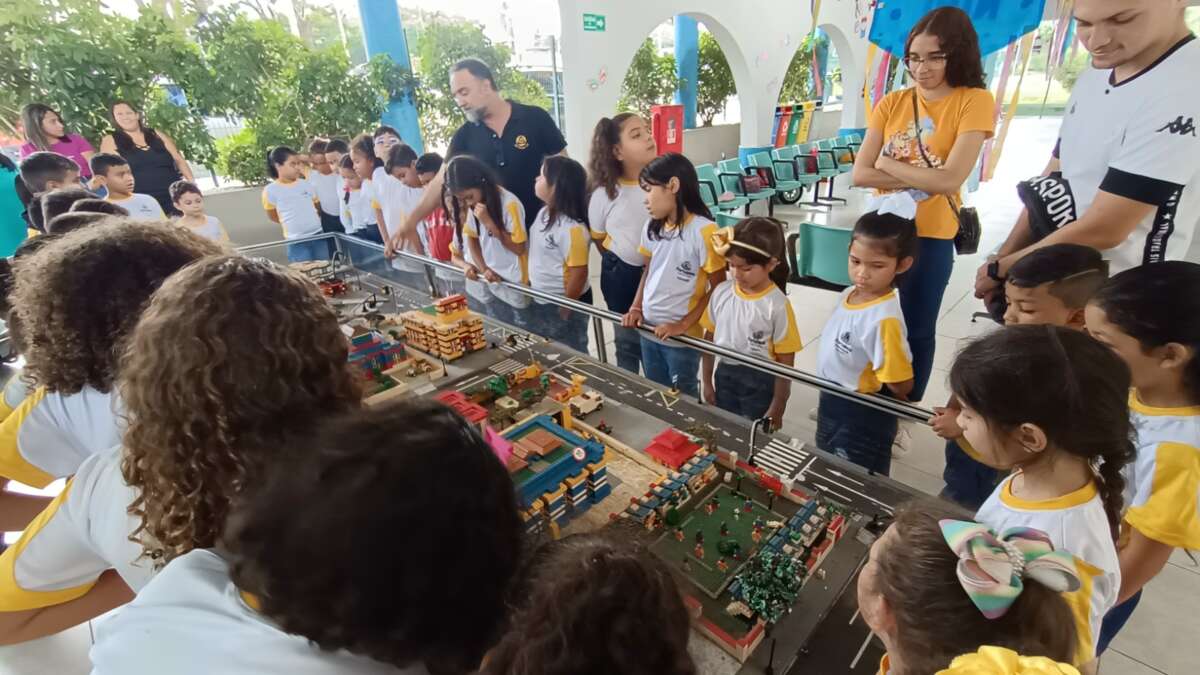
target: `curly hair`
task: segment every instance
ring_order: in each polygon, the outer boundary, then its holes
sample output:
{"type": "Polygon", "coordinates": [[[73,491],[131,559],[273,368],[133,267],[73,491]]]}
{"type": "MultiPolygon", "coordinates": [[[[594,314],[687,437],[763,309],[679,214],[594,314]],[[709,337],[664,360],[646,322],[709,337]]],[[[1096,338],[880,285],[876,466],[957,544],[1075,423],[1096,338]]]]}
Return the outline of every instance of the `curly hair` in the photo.
{"type": "Polygon", "coordinates": [[[627,120],[640,117],[635,113],[623,112],[611,118],[604,117],[597,123],[593,133],[589,166],[589,195],[597,188],[603,188],[609,199],[615,199],[618,192],[618,183],[623,171],[623,165],[616,157],[614,150],[621,144],[620,133],[627,120]]]}
{"type": "Polygon", "coordinates": [[[348,343],[331,308],[311,282],[272,264],[233,256],[218,256],[198,262],[167,281],[153,299],[129,337],[118,387],[127,415],[122,471],[127,483],[140,492],[128,511],[142,521],[131,538],[142,543],[143,553],[160,565],[195,548],[213,547],[222,531],[231,500],[248,485],[258,482],[263,461],[286,450],[285,436],[323,415],[357,407],[361,391],[347,364],[348,343]]]}
{"type": "Polygon", "coordinates": [[[121,343],[136,322],[145,304],[166,278],[193,261],[222,252],[221,246],[168,223],[115,219],[65,234],[14,263],[15,281],[10,301],[24,331],[27,342],[25,373],[33,383],[64,394],[78,393],[85,385],[105,393],[111,389],[117,371],[121,343]]]}
{"type": "Polygon", "coordinates": [[[294,458],[275,457],[266,486],[238,505],[224,539],[232,556],[231,576],[237,587],[256,596],[262,613],[289,633],[302,635],[326,650],[342,649],[401,667],[420,662],[434,674],[473,672],[502,627],[509,587],[518,567],[523,536],[511,477],[477,430],[450,409],[434,401],[420,400],[325,419],[316,432],[293,439],[294,458]]]}
{"type": "Polygon", "coordinates": [[[620,672],[624,675],[692,675],[698,671],[687,650],[691,620],[676,581],[665,565],[644,548],[597,534],[571,536],[544,546],[535,556],[522,594],[527,599],[510,620],[511,630],[491,652],[481,671],[482,675],[597,675],[620,672]]]}

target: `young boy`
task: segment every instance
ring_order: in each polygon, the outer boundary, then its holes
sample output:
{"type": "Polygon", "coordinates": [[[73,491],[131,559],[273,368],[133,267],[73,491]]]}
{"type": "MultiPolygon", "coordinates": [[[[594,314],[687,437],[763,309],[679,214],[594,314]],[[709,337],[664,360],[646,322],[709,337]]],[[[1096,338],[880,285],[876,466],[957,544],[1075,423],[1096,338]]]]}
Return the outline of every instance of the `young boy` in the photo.
{"type": "Polygon", "coordinates": [[[318,137],[309,144],[308,151],[312,168],[307,177],[316,190],[319,202],[319,212],[323,233],[345,233],[340,218],[341,206],[339,189],[339,175],[326,159],[328,140],[318,137]]]}
{"type": "Polygon", "coordinates": [[[42,231],[44,223],[39,197],[45,192],[62,188],[79,186],[79,166],[71,159],[57,153],[45,151],[32,153],[20,162],[17,186],[18,197],[26,210],[21,214],[31,231],[31,235],[42,231]]]}
{"type": "Polygon", "coordinates": [[[430,152],[422,155],[417,159],[416,165],[416,169],[421,185],[428,185],[436,176],[443,164],[443,157],[437,153],[430,152]]]}
{"type": "Polygon", "coordinates": [[[523,539],[510,476],[477,430],[449,409],[432,401],[414,401],[376,410],[363,410],[325,421],[314,435],[300,437],[265,470],[266,485],[233,513],[221,549],[196,549],[173,560],[126,607],[99,628],[91,656],[95,675],[116,675],[286,672],[292,675],[467,672],[476,670],[506,615],[505,597],[517,569],[523,539]],[[305,458],[298,465],[283,458],[305,458]]]}
{"type": "MultiPolygon", "coordinates": [[[[417,234],[422,247],[430,257],[448,263],[451,259],[450,245],[454,235],[454,228],[449,220],[445,207],[440,205],[418,224],[417,234]]],[[[443,165],[443,159],[439,154],[430,152],[423,155],[416,160],[415,170],[422,186],[428,186],[437,175],[443,165]]],[[[462,277],[451,271],[435,270],[435,275],[438,279],[438,292],[444,296],[457,291],[455,282],[461,281],[462,277]]]]}
{"type": "MultiPolygon", "coordinates": [[[[1097,249],[1075,244],[1055,244],[1035,251],[1014,263],[1004,284],[1008,308],[1004,316],[1005,325],[1026,325],[1035,324],[1061,326],[1084,330],[1084,311],[1088,301],[1108,278],[1108,266],[1097,249]]],[[[940,495],[977,511],[1002,477],[997,471],[977,461],[972,457],[956,421],[959,411],[956,400],[952,398],[945,407],[936,408],[931,424],[935,432],[947,441],[945,452],[946,464],[943,475],[946,486],[940,495]]]]}
{"type": "Polygon", "coordinates": [[[373,135],[375,154],[379,159],[386,162],[388,157],[388,153],[391,147],[403,142],[399,132],[394,128],[387,125],[381,125],[375,129],[373,135]]]}
{"type": "Polygon", "coordinates": [[[337,173],[343,157],[349,153],[349,146],[346,140],[340,139],[332,139],[327,142],[325,152],[325,158],[332,170],[337,173]]]}
{"type": "Polygon", "coordinates": [[[137,220],[162,220],[166,217],[156,199],[148,195],[134,193],[135,180],[128,162],[120,155],[109,153],[98,153],[90,159],[90,165],[95,181],[108,190],[107,200],[118,204],[130,212],[130,218],[137,220]]]}
{"type": "MultiPolygon", "coordinates": [[[[426,255],[415,233],[410,237],[398,237],[398,231],[410,212],[419,204],[423,194],[423,189],[416,170],[417,155],[411,147],[403,143],[396,143],[389,148],[384,168],[387,174],[372,184],[374,203],[379,231],[385,243],[385,255],[394,256],[393,251],[400,250],[419,255],[426,255]]],[[[406,279],[406,284],[417,289],[427,289],[428,284],[424,279],[425,266],[419,262],[401,257],[394,257],[392,264],[393,268],[412,277],[406,279]]]]}
{"type": "Polygon", "coordinates": [[[204,200],[202,192],[195,183],[184,180],[173,182],[169,188],[169,193],[173,204],[182,214],[175,222],[198,235],[215,242],[228,243],[229,237],[220,220],[213,216],[207,215],[204,209],[204,200]]]}

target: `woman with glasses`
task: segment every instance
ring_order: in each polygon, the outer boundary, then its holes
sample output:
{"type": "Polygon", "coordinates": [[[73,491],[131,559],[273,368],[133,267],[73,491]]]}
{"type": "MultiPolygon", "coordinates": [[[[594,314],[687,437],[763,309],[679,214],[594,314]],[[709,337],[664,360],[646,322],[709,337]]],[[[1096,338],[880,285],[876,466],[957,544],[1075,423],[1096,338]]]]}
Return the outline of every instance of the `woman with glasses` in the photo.
{"type": "Polygon", "coordinates": [[[930,11],[913,28],[906,41],[904,63],[915,86],[894,92],[882,99],[871,114],[866,135],[853,167],[853,183],[883,192],[910,190],[918,203],[916,221],[920,244],[914,266],[897,282],[912,353],[915,379],[911,400],[920,401],[930,376],[934,357],[936,320],[953,265],[962,186],[973,169],[986,139],[994,135],[995,101],[985,84],[977,34],[967,14],[956,7],[943,7],[930,11]]]}

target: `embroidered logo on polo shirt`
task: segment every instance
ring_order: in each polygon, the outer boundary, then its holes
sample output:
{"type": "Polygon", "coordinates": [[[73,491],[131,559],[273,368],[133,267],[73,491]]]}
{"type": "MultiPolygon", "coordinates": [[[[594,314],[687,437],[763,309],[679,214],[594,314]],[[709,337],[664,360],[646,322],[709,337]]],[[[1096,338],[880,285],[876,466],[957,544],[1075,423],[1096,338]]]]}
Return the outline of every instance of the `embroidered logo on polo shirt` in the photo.
{"type": "Polygon", "coordinates": [[[842,355],[848,355],[853,351],[852,342],[852,337],[850,331],[845,331],[835,339],[835,350],[842,355]]]}
{"type": "Polygon", "coordinates": [[[750,341],[753,346],[758,348],[762,348],[766,346],[766,332],[762,330],[754,330],[750,336],[750,341]]]}
{"type": "Polygon", "coordinates": [[[1194,124],[1194,118],[1190,117],[1185,120],[1181,114],[1176,119],[1157,129],[1159,133],[1166,131],[1171,134],[1180,135],[1188,135],[1197,136],[1194,124]]]}
{"type": "Polygon", "coordinates": [[[524,135],[517,135],[514,141],[514,147],[519,150],[524,150],[529,147],[528,138],[524,135]]]}
{"type": "Polygon", "coordinates": [[[685,260],[678,265],[676,269],[676,277],[679,281],[686,282],[691,282],[697,274],[694,272],[691,262],[685,260]]]}

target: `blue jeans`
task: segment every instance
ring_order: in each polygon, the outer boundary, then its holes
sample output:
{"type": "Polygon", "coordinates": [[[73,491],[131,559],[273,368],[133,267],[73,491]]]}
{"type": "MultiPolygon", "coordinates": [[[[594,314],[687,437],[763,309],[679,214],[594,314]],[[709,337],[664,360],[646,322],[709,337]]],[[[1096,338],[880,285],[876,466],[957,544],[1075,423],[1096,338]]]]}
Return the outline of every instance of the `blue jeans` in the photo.
{"type": "Polygon", "coordinates": [[[382,245],[383,243],[380,233],[376,224],[372,223],[372,224],[367,225],[366,229],[361,229],[353,233],[351,235],[360,239],[382,245]]]}
{"type": "Polygon", "coordinates": [[[921,401],[930,377],[936,344],[936,326],[942,301],[952,270],[955,254],[954,241],[921,237],[913,267],[897,281],[901,304],[908,335],[908,340],[913,359],[914,383],[909,399],[914,402],[921,401]]]}
{"type": "Polygon", "coordinates": [[[493,296],[491,300],[486,302],[480,301],[473,297],[468,295],[468,306],[472,311],[522,330],[528,330],[530,326],[530,314],[533,310],[532,306],[521,309],[515,308],[502,300],[493,296]]]}
{"type": "Polygon", "coordinates": [[[642,366],[647,378],[661,385],[674,388],[684,394],[698,398],[698,373],[700,357],[699,353],[687,347],[672,347],[640,335],[640,351],[642,366]]]}
{"type": "MultiPolygon", "coordinates": [[[[588,316],[568,309],[568,316],[564,319],[558,306],[550,304],[539,304],[535,302],[526,310],[532,318],[530,329],[537,334],[565,345],[584,354],[588,354],[588,316]]],[[[592,292],[589,288],[577,300],[582,303],[593,304],[592,292]]]]}
{"type": "Polygon", "coordinates": [[[329,249],[329,242],[322,240],[296,243],[288,243],[287,248],[288,258],[289,262],[303,262],[317,260],[327,260],[330,258],[329,249]]]}
{"type": "Polygon", "coordinates": [[[729,364],[722,362],[717,365],[714,377],[716,406],[754,421],[764,417],[774,397],[775,377],[742,365],[729,364]]]}
{"type": "MultiPolygon", "coordinates": [[[[613,312],[625,315],[635,298],[642,274],[643,268],[627,264],[613,253],[605,251],[601,257],[601,271],[600,284],[608,309],[613,312]]],[[[614,344],[618,366],[631,372],[638,373],[641,359],[641,339],[637,329],[625,328],[618,325],[614,327],[614,344]]]]}
{"type": "Polygon", "coordinates": [[[1096,655],[1100,656],[1107,649],[1111,642],[1125,625],[1140,602],[1142,591],[1140,590],[1124,602],[1110,610],[1103,619],[1100,633],[1096,647],[1096,655]]]}
{"type": "Polygon", "coordinates": [[[945,447],[945,467],[943,473],[943,481],[947,484],[939,495],[976,512],[992,493],[1003,477],[1002,472],[978,461],[968,455],[955,440],[947,440],[945,447]]]}
{"type": "Polygon", "coordinates": [[[820,393],[816,442],[818,448],[837,455],[880,475],[889,475],[892,445],[898,430],[898,419],[889,413],[831,394],[820,393]]]}

